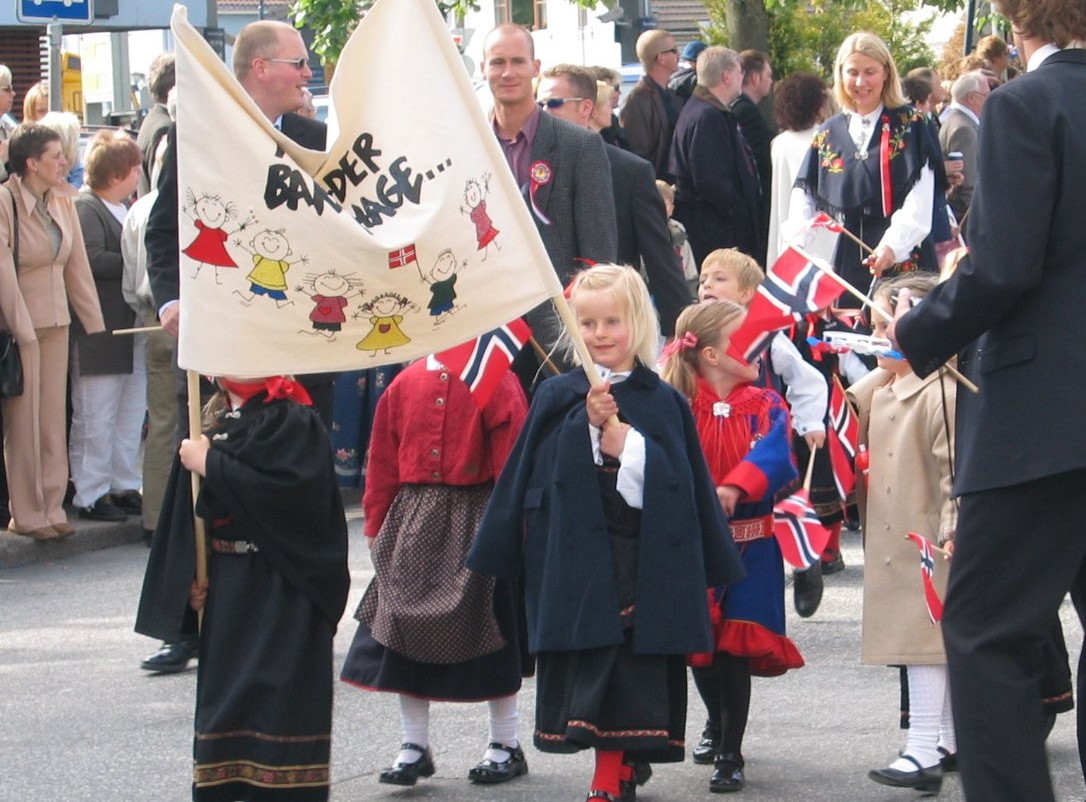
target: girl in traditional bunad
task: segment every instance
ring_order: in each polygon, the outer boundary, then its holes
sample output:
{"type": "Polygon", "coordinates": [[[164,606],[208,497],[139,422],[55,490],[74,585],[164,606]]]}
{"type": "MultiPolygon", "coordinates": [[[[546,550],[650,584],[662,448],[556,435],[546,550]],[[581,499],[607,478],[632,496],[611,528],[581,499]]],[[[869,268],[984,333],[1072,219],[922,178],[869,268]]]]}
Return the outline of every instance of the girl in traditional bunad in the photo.
{"type": "MultiPolygon", "coordinates": [[[[956,382],[938,371],[920,380],[904,359],[880,355],[877,369],[847,390],[859,411],[859,443],[868,446],[869,464],[867,492],[860,491],[865,553],[862,663],[906,667],[909,698],[909,728],[905,747],[887,767],[869,772],[870,778],[881,784],[938,793],[943,779],[943,758],[956,753],[942,632],[926,605],[918,547],[904,537],[911,532],[951,552],[958,511],[951,496],[953,440],[956,382]]],[[[880,283],[873,300],[892,315],[901,289],[907,288],[915,299],[923,297],[935,284],[934,274],[914,273],[880,283]]],[[[940,598],[944,596],[949,563],[935,554],[933,584],[940,598]]],[[[886,321],[875,316],[874,335],[884,336],[886,321]]]]}
{"type": "Polygon", "coordinates": [[[752,386],[759,369],[727,354],[731,336],[745,318],[745,308],[728,300],[715,300],[685,309],[676,322],[676,335],[664,366],[664,378],[688,396],[719,501],[728,518],[748,576],[743,581],[710,589],[709,598],[715,633],[713,650],[693,657],[695,682],[713,720],[720,720],[721,736],[709,785],[711,792],[741,791],[745,783],[742,743],[748,719],[752,676],[777,676],[805,664],[794,644],[785,636],[784,575],[782,555],[773,533],[773,496],[798,476],[791,455],[789,414],[784,401],[774,390],[752,386]]]}
{"type": "Polygon", "coordinates": [[[646,288],[635,269],[610,264],[595,266],[575,277],[571,290],[573,312],[589,353],[605,381],[593,389],[581,371],[546,379],[536,392],[527,421],[489,505],[467,563],[482,573],[513,578],[524,572],[529,645],[538,662],[535,745],[544,752],[568,753],[590,748],[595,750],[595,772],[588,791],[589,800],[631,799],[650,773],[648,763],[682,761],[686,718],[685,654],[709,650],[712,636],[705,594],[708,587],[741,579],[743,572],[705,464],[686,400],[652,371],[660,329],[646,288]]]}
{"type": "Polygon", "coordinates": [[[488,701],[490,717],[489,743],[482,761],[468,773],[475,783],[501,783],[527,773],[527,763],[517,735],[517,695],[523,674],[511,586],[477,574],[462,566],[492,489],[527,414],[527,402],[513,373],[508,371],[487,399],[480,397],[434,355],[411,364],[394,379],[378,403],[374,419],[364,497],[365,529],[376,574],[355,615],[360,622],[342,671],[342,680],[362,689],[398,693],[402,733],[400,750],[392,765],[379,773],[378,782],[409,787],[436,771],[429,731],[430,701],[488,701]]]}

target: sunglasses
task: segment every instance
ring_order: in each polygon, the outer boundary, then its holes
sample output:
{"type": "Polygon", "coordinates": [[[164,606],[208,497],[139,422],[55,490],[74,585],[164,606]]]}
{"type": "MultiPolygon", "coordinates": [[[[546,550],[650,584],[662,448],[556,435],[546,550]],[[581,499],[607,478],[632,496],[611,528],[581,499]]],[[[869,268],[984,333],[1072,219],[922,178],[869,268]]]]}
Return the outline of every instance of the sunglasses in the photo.
{"type": "Polygon", "coordinates": [[[308,64],[308,59],[305,57],[300,57],[291,59],[281,58],[265,58],[264,61],[288,64],[300,71],[308,64]]]}
{"type": "Polygon", "coordinates": [[[537,105],[541,108],[554,109],[560,108],[565,104],[569,102],[577,102],[586,100],[586,98],[578,97],[574,97],[570,98],[551,98],[544,100],[537,101],[537,105]]]}
{"type": "Polygon", "coordinates": [[[657,55],[668,54],[678,54],[679,51],[677,47],[672,48],[660,51],[657,55]]]}

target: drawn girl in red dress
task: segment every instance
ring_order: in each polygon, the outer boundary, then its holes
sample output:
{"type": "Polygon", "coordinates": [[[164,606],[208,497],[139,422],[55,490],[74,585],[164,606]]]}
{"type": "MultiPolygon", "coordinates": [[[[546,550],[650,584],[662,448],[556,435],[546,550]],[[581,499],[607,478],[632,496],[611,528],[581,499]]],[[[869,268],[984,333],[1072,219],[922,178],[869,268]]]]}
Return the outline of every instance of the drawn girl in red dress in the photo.
{"type": "Polygon", "coordinates": [[[256,221],[250,212],[248,219],[232,231],[224,228],[228,222],[237,218],[237,206],[232,202],[224,202],[220,196],[203,193],[198,199],[191,190],[187,190],[184,211],[193,221],[198,233],[189,245],[183,249],[182,253],[197,263],[193,278],[197,277],[201,268],[206,264],[215,266],[215,284],[221,284],[218,268],[223,267],[234,268],[238,267],[226,248],[227,239],[233,234],[242,231],[256,221]]]}
{"type": "Polygon", "coordinates": [[[464,192],[464,204],[460,208],[460,212],[469,216],[474,225],[479,250],[483,250],[482,260],[486,260],[489,246],[492,243],[496,249],[500,251],[500,246],[495,239],[500,232],[494,227],[492,220],[487,212],[485,198],[489,191],[489,184],[490,172],[482,175],[481,179],[472,178],[467,180],[464,192]]]}

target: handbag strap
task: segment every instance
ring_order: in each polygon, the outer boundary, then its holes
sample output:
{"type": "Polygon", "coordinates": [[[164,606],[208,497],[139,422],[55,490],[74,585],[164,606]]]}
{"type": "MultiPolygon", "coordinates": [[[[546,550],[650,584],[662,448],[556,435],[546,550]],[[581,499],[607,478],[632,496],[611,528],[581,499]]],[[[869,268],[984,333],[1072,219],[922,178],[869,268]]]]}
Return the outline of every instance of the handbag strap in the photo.
{"type": "Polygon", "coordinates": [[[10,186],[5,186],[11,198],[12,206],[12,225],[13,261],[16,272],[18,272],[19,264],[19,224],[17,206],[17,202],[13,191],[10,186]]]}

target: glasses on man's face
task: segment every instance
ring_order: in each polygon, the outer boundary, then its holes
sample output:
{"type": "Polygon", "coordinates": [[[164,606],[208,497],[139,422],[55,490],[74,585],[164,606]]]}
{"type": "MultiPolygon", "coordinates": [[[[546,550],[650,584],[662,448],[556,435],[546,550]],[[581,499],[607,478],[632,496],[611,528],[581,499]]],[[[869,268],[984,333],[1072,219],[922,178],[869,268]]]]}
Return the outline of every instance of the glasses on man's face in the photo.
{"type": "Polygon", "coordinates": [[[265,61],[288,64],[299,70],[303,70],[308,63],[308,59],[304,57],[299,57],[291,59],[281,58],[266,58],[265,61]]]}
{"type": "Polygon", "coordinates": [[[556,109],[560,108],[565,104],[569,102],[579,102],[584,100],[587,98],[575,97],[570,98],[550,98],[543,100],[537,101],[537,105],[542,109],[556,109]]]}
{"type": "Polygon", "coordinates": [[[660,51],[658,55],[669,54],[678,54],[679,52],[677,47],[672,48],[660,51]]]}

